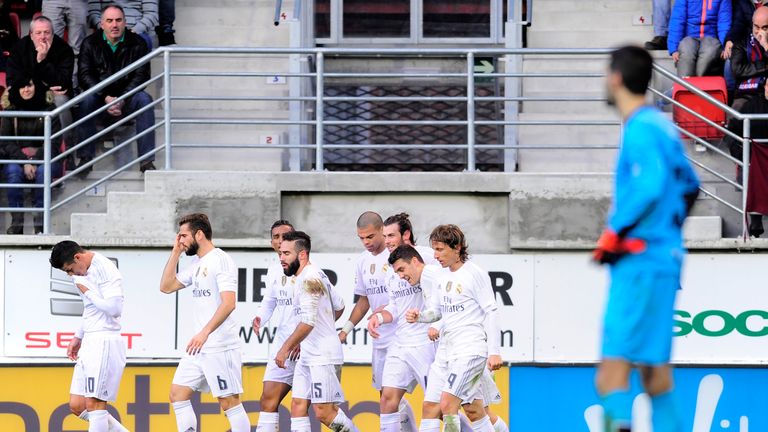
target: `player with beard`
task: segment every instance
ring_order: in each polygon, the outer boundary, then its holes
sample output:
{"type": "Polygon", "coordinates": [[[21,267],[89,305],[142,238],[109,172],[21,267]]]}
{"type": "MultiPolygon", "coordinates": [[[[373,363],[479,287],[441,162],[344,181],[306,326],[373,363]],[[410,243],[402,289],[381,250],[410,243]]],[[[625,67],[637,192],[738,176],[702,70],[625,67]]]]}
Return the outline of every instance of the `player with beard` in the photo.
{"type": "Polygon", "coordinates": [[[274,360],[277,366],[283,368],[292,353],[300,346],[301,355],[295,366],[292,391],[291,432],[310,432],[309,409],[310,403],[318,420],[334,432],[359,432],[356,427],[339,406],[345,399],[340,380],[343,357],[341,344],[336,334],[335,322],[344,311],[344,303],[323,271],[310,262],[311,239],[305,232],[293,231],[284,234],[280,249],[280,259],[285,275],[295,279],[293,304],[295,312],[300,320],[293,333],[286,339],[274,360]]]}
{"type": "Polygon", "coordinates": [[[237,268],[231,257],[212,243],[212,230],[207,215],[200,213],[195,213],[180,218],[179,228],[170,257],[163,272],[160,285],[161,293],[173,293],[187,287],[192,287],[193,313],[196,333],[188,343],[172,381],[170,396],[176,417],[178,432],[194,432],[198,430],[197,418],[190,400],[194,392],[211,392],[228,418],[232,432],[250,432],[250,421],[239,399],[242,392],[242,370],[241,349],[236,324],[230,314],[235,310],[237,286],[237,268]],[[191,263],[177,274],[176,270],[182,252],[193,257],[191,263]]]}
{"type": "MultiPolygon", "coordinates": [[[[371,211],[366,211],[359,216],[356,225],[358,236],[366,250],[361,253],[356,262],[355,285],[354,294],[359,297],[348,319],[339,333],[340,340],[345,344],[349,334],[370,309],[373,313],[372,318],[389,303],[388,286],[393,275],[388,262],[389,252],[386,247],[383,232],[384,223],[380,215],[371,211]]],[[[378,331],[378,337],[373,339],[372,348],[372,386],[381,393],[384,366],[387,356],[388,350],[393,340],[395,332],[395,326],[383,326],[378,331]]],[[[407,400],[403,397],[397,410],[400,414],[401,432],[415,432],[416,428],[415,416],[407,400]]]]}
{"type": "MultiPolygon", "coordinates": [[[[252,323],[254,333],[258,333],[263,325],[272,318],[276,318],[277,331],[275,337],[275,346],[281,347],[286,339],[295,329],[298,323],[298,319],[294,313],[293,296],[294,280],[285,275],[279,259],[279,249],[284,235],[289,232],[294,231],[294,227],[287,220],[278,220],[272,224],[270,231],[272,248],[277,254],[277,260],[268,266],[267,274],[266,291],[257,314],[252,323]]],[[[263,380],[263,388],[260,403],[260,412],[256,432],[277,432],[279,421],[278,409],[280,404],[292,387],[295,358],[289,357],[284,368],[278,367],[273,359],[268,362],[263,380]]]]}

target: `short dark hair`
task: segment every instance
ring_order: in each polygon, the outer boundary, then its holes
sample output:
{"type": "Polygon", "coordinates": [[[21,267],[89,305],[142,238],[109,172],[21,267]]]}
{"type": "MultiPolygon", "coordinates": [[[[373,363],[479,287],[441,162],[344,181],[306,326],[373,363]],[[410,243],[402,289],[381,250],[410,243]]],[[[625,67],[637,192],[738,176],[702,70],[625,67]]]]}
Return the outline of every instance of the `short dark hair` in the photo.
{"type": "Polygon", "coordinates": [[[271,225],[270,232],[271,235],[271,231],[280,226],[289,226],[293,231],[294,229],[293,225],[287,220],[281,219],[276,221],[271,225]]]}
{"type": "Polygon", "coordinates": [[[366,211],[360,215],[358,219],[356,224],[357,228],[361,229],[370,226],[374,226],[374,228],[383,228],[383,221],[381,217],[378,213],[371,211],[366,211]]]}
{"type": "Polygon", "coordinates": [[[185,224],[189,224],[190,231],[194,234],[198,230],[202,231],[207,239],[210,240],[212,239],[212,230],[211,225],[208,218],[206,214],[200,213],[194,213],[183,216],[179,221],[178,226],[180,227],[185,224]]]}
{"type": "Polygon", "coordinates": [[[52,248],[49,260],[51,266],[57,269],[62,270],[64,266],[73,262],[75,254],[87,251],[77,243],[70,240],[66,240],[58,243],[52,248]]]}
{"type": "Polygon", "coordinates": [[[410,231],[411,235],[410,241],[414,245],[416,245],[416,240],[412,226],[408,213],[402,212],[401,213],[391,216],[384,220],[384,226],[395,224],[397,224],[400,235],[404,235],[405,231],[410,231]]]}
{"type": "Polygon", "coordinates": [[[104,13],[107,9],[113,8],[118,9],[122,14],[124,18],[125,16],[125,12],[123,8],[119,5],[114,3],[111,3],[104,6],[101,10],[100,18],[104,13]]]}
{"type": "Polygon", "coordinates": [[[618,72],[621,76],[624,87],[628,89],[631,93],[638,95],[645,95],[652,76],[653,60],[650,54],[644,49],[640,47],[631,45],[618,48],[611,53],[609,69],[614,72],[618,72]]]}
{"type": "Polygon", "coordinates": [[[451,224],[441,225],[434,228],[429,237],[431,242],[435,241],[444,243],[452,249],[458,249],[461,262],[466,262],[468,258],[468,248],[464,234],[458,226],[451,224]]]}
{"type": "Polygon", "coordinates": [[[407,262],[411,261],[415,257],[419,262],[424,263],[423,259],[417,250],[413,247],[406,244],[404,244],[399,246],[394,250],[390,254],[388,259],[389,265],[394,265],[397,260],[401,259],[407,262]]]}
{"type": "Polygon", "coordinates": [[[308,255],[311,251],[311,239],[309,235],[302,231],[291,231],[283,235],[283,241],[294,241],[295,243],[294,247],[297,253],[303,250],[307,252],[308,255]]]}

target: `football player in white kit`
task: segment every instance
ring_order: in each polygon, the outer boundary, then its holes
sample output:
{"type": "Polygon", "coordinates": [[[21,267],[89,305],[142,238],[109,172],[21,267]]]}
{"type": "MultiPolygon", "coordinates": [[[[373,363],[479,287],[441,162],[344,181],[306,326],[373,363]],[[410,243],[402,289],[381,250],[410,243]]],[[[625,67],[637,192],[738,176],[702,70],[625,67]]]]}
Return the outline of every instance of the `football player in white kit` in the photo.
{"type": "Polygon", "coordinates": [[[76,332],[67,349],[67,357],[76,361],[70,391],[70,409],[72,413],[89,422],[89,432],[128,431],[107,412],[107,401],[115,401],[126,362],[126,345],[120,334],[124,296],[121,275],[114,263],[102,254],[84,249],[74,241],[61,241],[53,247],[49,261],[53,267],[63,271],[72,277],[75,287],[79,290],[84,306],[82,325],[76,332]]]}
{"type": "MultiPolygon", "coordinates": [[[[359,296],[348,320],[344,325],[339,333],[340,340],[345,344],[349,334],[370,309],[377,314],[390,302],[387,287],[392,274],[388,261],[389,252],[386,248],[383,232],[383,221],[380,215],[374,212],[368,211],[361,214],[356,222],[357,234],[366,250],[358,257],[356,265],[355,284],[354,294],[359,296]]],[[[378,331],[379,336],[373,339],[372,348],[372,383],[374,388],[381,391],[384,365],[388,349],[392,342],[396,328],[392,326],[384,326],[378,331]]],[[[415,417],[407,400],[402,398],[398,408],[401,418],[401,432],[415,432],[415,417]]]]}
{"type": "MultiPolygon", "coordinates": [[[[252,323],[254,333],[258,333],[262,325],[275,317],[277,330],[274,346],[281,347],[287,338],[296,328],[298,321],[294,313],[293,296],[294,280],[288,278],[284,273],[279,260],[280,246],[284,234],[295,230],[289,221],[279,220],[272,224],[270,231],[271,239],[271,245],[277,254],[277,259],[268,266],[267,274],[266,291],[257,314],[252,323]]],[[[281,402],[292,388],[295,359],[289,359],[283,368],[278,367],[272,358],[267,364],[263,380],[263,388],[260,401],[260,410],[256,432],[277,432],[279,423],[278,410],[281,402]]]]}
{"type": "Polygon", "coordinates": [[[339,406],[345,399],[340,380],[343,357],[341,344],[336,334],[335,322],[344,311],[344,303],[322,270],[310,262],[311,240],[306,233],[299,231],[285,233],[280,248],[280,260],[285,276],[295,277],[293,305],[300,322],[281,347],[273,361],[282,369],[291,355],[300,345],[301,355],[295,366],[292,393],[291,420],[291,432],[310,432],[309,409],[310,402],[318,420],[334,432],[359,432],[356,427],[339,406]]]}
{"type": "Polygon", "coordinates": [[[428,325],[423,323],[415,324],[407,323],[404,316],[407,309],[422,309],[426,298],[430,298],[432,285],[420,283],[419,278],[411,279],[409,274],[403,273],[406,263],[418,268],[419,276],[424,266],[423,259],[415,248],[409,245],[402,245],[390,252],[388,262],[397,273],[393,275],[388,287],[389,302],[383,310],[375,314],[368,322],[369,333],[375,338],[382,326],[396,324],[395,342],[389,348],[383,372],[380,406],[380,431],[385,432],[400,432],[399,404],[406,392],[412,392],[417,383],[425,390],[429,371],[435,356],[436,344],[428,339],[427,333],[428,325]]]}
{"type": "Polygon", "coordinates": [[[212,243],[212,229],[207,216],[199,212],[180,218],[179,229],[172,251],[161,278],[160,289],[163,293],[172,293],[189,286],[192,292],[195,329],[196,333],[188,343],[172,381],[170,397],[176,417],[178,432],[194,432],[198,430],[197,419],[190,400],[195,391],[210,392],[216,397],[230,424],[232,432],[250,432],[250,421],[240,400],[242,390],[242,370],[241,349],[236,324],[231,316],[236,306],[237,278],[237,268],[231,257],[212,243]],[[177,274],[176,269],[182,252],[193,257],[191,263],[177,274]]]}
{"type": "Polygon", "coordinates": [[[446,431],[460,431],[459,408],[463,406],[475,432],[494,432],[493,427],[483,408],[482,374],[485,367],[495,370],[501,367],[498,338],[497,307],[487,271],[468,260],[467,247],[463,232],[456,225],[440,225],[433,230],[429,238],[436,257],[442,266],[451,271],[440,274],[438,286],[433,293],[429,308],[425,310],[411,309],[406,312],[406,321],[411,322],[434,322],[442,318],[443,334],[441,343],[445,345],[447,360],[447,375],[443,384],[440,404],[446,431]]]}

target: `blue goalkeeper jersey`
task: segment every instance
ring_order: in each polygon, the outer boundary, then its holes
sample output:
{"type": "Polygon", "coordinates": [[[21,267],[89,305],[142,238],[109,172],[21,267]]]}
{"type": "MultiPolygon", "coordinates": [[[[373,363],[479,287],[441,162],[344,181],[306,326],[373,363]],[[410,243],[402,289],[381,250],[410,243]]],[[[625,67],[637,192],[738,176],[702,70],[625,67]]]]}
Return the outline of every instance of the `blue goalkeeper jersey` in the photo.
{"type": "Polygon", "coordinates": [[[651,268],[662,270],[679,271],[683,254],[681,228],[686,215],[686,202],[684,196],[696,192],[699,185],[698,179],[686,157],[679,135],[673,124],[656,109],[644,106],[632,113],[625,123],[616,169],[614,198],[608,221],[608,227],[621,235],[644,240],[647,245],[645,252],[618,260],[618,267],[641,263],[644,269],[651,268]]]}

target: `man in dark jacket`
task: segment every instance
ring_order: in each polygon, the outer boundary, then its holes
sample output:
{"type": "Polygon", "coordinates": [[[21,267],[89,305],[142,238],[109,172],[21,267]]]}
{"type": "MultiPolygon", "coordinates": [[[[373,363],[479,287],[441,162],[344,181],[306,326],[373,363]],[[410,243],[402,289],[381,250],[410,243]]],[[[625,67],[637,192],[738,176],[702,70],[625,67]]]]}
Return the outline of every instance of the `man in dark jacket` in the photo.
{"type": "Polygon", "coordinates": [[[768,7],[761,7],[754,11],[752,19],[752,32],[742,40],[734,44],[731,59],[731,65],[736,82],[736,89],[732,105],[737,111],[741,111],[742,106],[750,99],[762,94],[762,90],[765,84],[766,77],[768,77],[768,58],[766,58],[766,50],[768,46],[768,7]]]}
{"type": "MultiPolygon", "coordinates": [[[[12,51],[8,61],[7,72],[7,79],[8,87],[22,87],[28,84],[31,79],[43,87],[36,90],[44,94],[49,90],[53,92],[55,105],[60,106],[68,102],[73,93],[73,85],[72,81],[74,64],[74,53],[70,46],[61,38],[54,34],[51,20],[44,16],[38,16],[31,21],[29,35],[22,38],[16,45],[12,51]]],[[[68,127],[72,122],[72,117],[70,111],[66,109],[59,118],[62,127],[68,127]]],[[[65,140],[71,142],[71,133],[65,133],[65,140]]]]}
{"type": "MultiPolygon", "coordinates": [[[[78,81],[84,92],[149,53],[148,48],[142,37],[126,30],[125,16],[122,8],[116,5],[111,5],[104,8],[101,15],[101,30],[92,34],[85,39],[81,48],[78,60],[78,81]]],[[[117,98],[139,87],[150,78],[150,67],[148,63],[127,74],[104,89],[84,99],[80,104],[80,116],[84,117],[105,105],[110,105],[106,112],[108,116],[119,117],[138,111],[152,103],[152,97],[142,90],[121,101],[115,102],[117,98]]],[[[77,167],[85,167],[80,173],[82,177],[93,169],[91,161],[95,153],[95,144],[91,142],[78,150],[80,161],[77,167]]],[[[148,107],[135,118],[137,135],[153,126],[155,122],[154,110],[148,107]]],[[[139,155],[144,155],[155,149],[155,137],[153,132],[148,132],[137,139],[139,155]]],[[[94,117],[82,123],[79,130],[80,143],[96,134],[94,117]]],[[[139,165],[142,172],[155,169],[153,162],[155,156],[149,156],[139,165]]]]}

